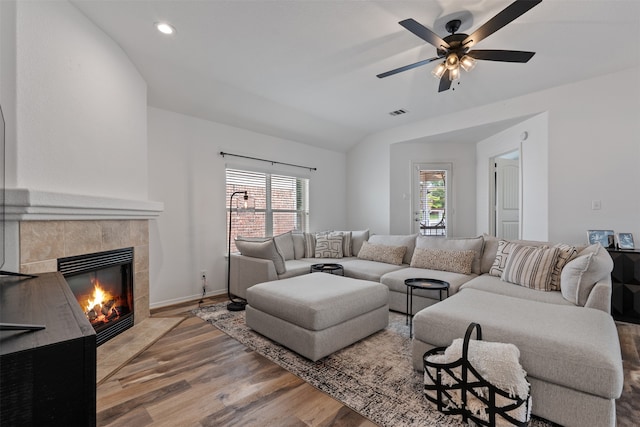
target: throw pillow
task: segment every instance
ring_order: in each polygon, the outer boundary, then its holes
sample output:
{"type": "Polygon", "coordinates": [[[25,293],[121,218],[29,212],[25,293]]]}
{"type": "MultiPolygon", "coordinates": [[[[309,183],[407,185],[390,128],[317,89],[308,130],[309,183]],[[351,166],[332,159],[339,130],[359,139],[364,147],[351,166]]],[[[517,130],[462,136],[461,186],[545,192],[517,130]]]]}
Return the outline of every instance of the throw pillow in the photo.
{"type": "Polygon", "coordinates": [[[561,273],[561,277],[560,281],[562,294],[565,299],[577,305],[584,306],[595,284],[609,276],[613,268],[613,260],[607,251],[598,243],[590,246],[578,253],[577,257],[566,264],[561,273]]]}
{"type": "Polygon", "coordinates": [[[314,258],[315,256],[315,249],[316,243],[315,238],[315,234],[306,232],[304,234],[304,258],[314,258]]]}
{"type": "Polygon", "coordinates": [[[514,245],[511,249],[501,278],[505,281],[538,290],[545,291],[551,291],[551,280],[557,260],[559,249],[518,245],[514,245]]]}
{"type": "Polygon", "coordinates": [[[507,262],[508,256],[510,252],[515,246],[515,244],[505,240],[499,240],[495,258],[493,264],[489,270],[488,274],[493,275],[491,276],[501,277],[507,262]]]}
{"type": "Polygon", "coordinates": [[[403,260],[403,264],[410,264],[413,254],[415,247],[416,242],[417,234],[413,234],[411,235],[372,235],[368,240],[369,243],[380,245],[395,246],[404,246],[406,250],[403,260]]]}
{"type": "Polygon", "coordinates": [[[336,230],[335,233],[342,233],[343,235],[343,255],[344,257],[348,257],[352,256],[352,232],[350,231],[340,231],[336,230]]]}
{"type": "Polygon", "coordinates": [[[368,242],[364,242],[358,254],[358,258],[368,260],[386,263],[396,265],[401,265],[407,249],[405,246],[397,246],[374,244],[368,242]]]}
{"type": "Polygon", "coordinates": [[[304,237],[304,233],[293,231],[292,235],[294,246],[294,259],[299,259],[304,258],[305,241],[304,237]]]}
{"type": "Polygon", "coordinates": [[[484,241],[483,237],[481,236],[473,238],[445,238],[434,236],[418,236],[416,240],[416,248],[435,249],[454,251],[475,251],[475,253],[472,265],[472,273],[479,274],[481,270],[481,254],[483,249],[484,241]]]}
{"type": "Polygon", "coordinates": [[[561,287],[560,284],[561,272],[565,265],[571,260],[577,256],[577,249],[573,246],[566,244],[561,243],[553,246],[559,249],[557,261],[555,265],[551,280],[551,290],[559,291],[561,287]]]}
{"type": "Polygon", "coordinates": [[[469,250],[459,251],[439,249],[435,249],[415,248],[410,267],[423,268],[465,274],[471,274],[473,261],[477,251],[469,250]]]}
{"type": "Polygon", "coordinates": [[[284,257],[277,247],[273,239],[261,242],[257,241],[246,240],[239,238],[235,240],[236,246],[242,255],[257,258],[271,260],[273,263],[277,274],[284,274],[286,271],[285,261],[284,257]]]}
{"type": "Polygon", "coordinates": [[[273,237],[274,242],[280,251],[283,255],[285,260],[291,260],[295,259],[294,244],[292,234],[291,232],[287,232],[273,237]]]}
{"type": "Polygon", "coordinates": [[[343,258],[343,233],[339,232],[333,232],[331,233],[320,233],[316,235],[315,258],[343,258]]]}

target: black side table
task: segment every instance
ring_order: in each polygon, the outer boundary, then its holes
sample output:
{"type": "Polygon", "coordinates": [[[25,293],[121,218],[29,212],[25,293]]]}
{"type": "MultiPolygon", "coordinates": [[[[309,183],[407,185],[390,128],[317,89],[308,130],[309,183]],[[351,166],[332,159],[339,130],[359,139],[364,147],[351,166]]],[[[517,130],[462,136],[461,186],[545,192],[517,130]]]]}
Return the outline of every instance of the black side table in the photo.
{"type": "Polygon", "coordinates": [[[310,271],[311,273],[318,272],[323,272],[331,274],[336,274],[344,276],[344,270],[342,264],[332,263],[321,263],[319,264],[315,264],[311,265],[310,271]]]}
{"type": "Polygon", "coordinates": [[[407,286],[406,309],[407,312],[406,323],[409,323],[410,331],[410,338],[412,338],[412,323],[409,319],[413,317],[412,301],[413,297],[413,289],[432,290],[437,290],[439,294],[439,300],[442,301],[442,291],[446,291],[446,296],[449,297],[449,289],[450,285],[448,282],[436,279],[420,278],[405,279],[405,285],[407,286]]]}
{"type": "Polygon", "coordinates": [[[613,260],[614,266],[611,275],[612,282],[611,313],[615,320],[640,324],[640,287],[640,249],[607,249],[613,260]]]}

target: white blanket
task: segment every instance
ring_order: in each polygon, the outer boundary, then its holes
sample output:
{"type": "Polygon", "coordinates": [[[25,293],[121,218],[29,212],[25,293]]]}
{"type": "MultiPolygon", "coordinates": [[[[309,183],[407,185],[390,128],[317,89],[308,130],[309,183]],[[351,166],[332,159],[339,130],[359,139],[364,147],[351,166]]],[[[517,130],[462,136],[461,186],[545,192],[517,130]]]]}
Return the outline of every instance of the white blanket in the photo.
{"type": "MultiPolygon", "coordinates": [[[[529,384],[526,380],[526,373],[519,362],[520,352],[514,344],[497,343],[482,341],[470,340],[469,347],[468,359],[471,364],[485,380],[500,389],[509,393],[511,398],[529,399],[528,410],[525,404],[507,413],[517,420],[526,421],[530,420],[530,413],[531,403],[529,395],[529,384]]],[[[463,339],[457,339],[440,355],[432,355],[426,360],[436,363],[454,363],[462,357],[463,339]]],[[[482,419],[488,420],[488,415],[482,402],[468,393],[467,398],[467,409],[482,419]]],[[[461,368],[455,368],[452,377],[443,372],[442,382],[446,385],[452,385],[462,381],[461,368]]],[[[463,403],[458,389],[453,394],[452,402],[448,402],[449,406],[459,407],[463,403]]],[[[514,402],[499,395],[496,398],[496,407],[502,407],[514,402]]],[[[430,377],[425,370],[425,384],[432,384],[430,377]]],[[[478,388],[476,392],[483,397],[487,397],[485,390],[478,388]]],[[[504,419],[500,418],[496,420],[496,425],[507,425],[504,419]]],[[[470,373],[467,381],[475,381],[475,377],[470,373]]],[[[427,368],[431,373],[435,378],[435,368],[427,368]]],[[[427,391],[434,398],[436,393],[427,391]]]]}

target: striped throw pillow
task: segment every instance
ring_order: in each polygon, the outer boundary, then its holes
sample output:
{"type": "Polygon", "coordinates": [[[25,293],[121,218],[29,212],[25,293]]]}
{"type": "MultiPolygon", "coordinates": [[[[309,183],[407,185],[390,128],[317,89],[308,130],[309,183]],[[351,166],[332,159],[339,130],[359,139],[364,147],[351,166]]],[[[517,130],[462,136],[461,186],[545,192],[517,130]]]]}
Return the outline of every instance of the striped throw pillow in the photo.
{"type": "Polygon", "coordinates": [[[539,247],[516,245],[511,250],[508,256],[504,270],[501,277],[503,281],[505,281],[538,290],[545,291],[552,291],[551,281],[555,266],[557,262],[559,248],[539,247]]]}

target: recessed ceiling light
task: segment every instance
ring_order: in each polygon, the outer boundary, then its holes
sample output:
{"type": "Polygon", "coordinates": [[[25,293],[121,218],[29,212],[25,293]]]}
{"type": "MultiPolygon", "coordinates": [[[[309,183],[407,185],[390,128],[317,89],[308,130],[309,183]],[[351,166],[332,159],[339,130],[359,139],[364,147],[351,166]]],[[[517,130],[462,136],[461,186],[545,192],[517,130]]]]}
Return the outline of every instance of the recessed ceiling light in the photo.
{"type": "Polygon", "coordinates": [[[172,35],[176,32],[175,28],[171,25],[165,22],[159,22],[155,23],[155,28],[156,26],[157,30],[164,34],[168,35],[172,35]]]}

